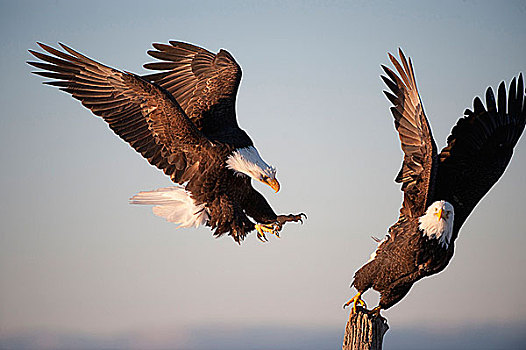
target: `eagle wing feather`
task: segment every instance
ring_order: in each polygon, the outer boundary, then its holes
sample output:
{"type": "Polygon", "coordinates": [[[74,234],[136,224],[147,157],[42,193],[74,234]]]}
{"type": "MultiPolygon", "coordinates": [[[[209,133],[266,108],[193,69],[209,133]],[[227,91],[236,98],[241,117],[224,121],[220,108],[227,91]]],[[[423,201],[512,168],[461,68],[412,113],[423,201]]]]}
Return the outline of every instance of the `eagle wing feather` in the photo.
{"type": "Polygon", "coordinates": [[[453,239],[457,237],[459,229],[477,204],[503,174],[512,157],[513,150],[524,130],[526,121],[525,90],[522,73],[517,78],[513,78],[507,95],[504,81],[499,85],[497,100],[491,87],[486,90],[485,98],[486,102],[486,107],[478,96],[473,101],[473,110],[467,109],[464,113],[464,117],[458,120],[447,140],[447,146],[443,148],[438,157],[439,161],[437,176],[435,198],[449,201],[455,207],[455,217],[453,239]]]}
{"type": "Polygon", "coordinates": [[[188,149],[193,147],[192,151],[197,151],[196,145],[206,143],[207,139],[188,118],[170,95],[140,77],[130,73],[125,73],[101,64],[79,53],[65,45],[59,44],[67,52],[63,52],[39,42],[39,46],[49,54],[29,50],[33,55],[45,62],[27,62],[32,66],[46,70],[33,73],[56,80],[44,83],[55,86],[70,94],[96,115],[102,117],[116,134],[129,144],[153,165],[165,172],[173,180],[177,181],[191,164],[187,164],[187,160],[180,157],[185,155],[175,156],[183,146],[188,149]]]}
{"type": "Polygon", "coordinates": [[[410,218],[414,218],[423,215],[428,205],[428,199],[432,189],[432,181],[436,160],[436,147],[418,92],[411,60],[407,61],[401,49],[399,53],[401,63],[389,53],[389,57],[399,75],[385,65],[381,65],[387,76],[380,76],[391,91],[383,91],[393,105],[390,109],[394,119],[395,127],[398,132],[404,157],[402,166],[395,181],[402,184],[402,190],[405,194],[400,214],[400,221],[410,218]]]}
{"type": "Polygon", "coordinates": [[[216,54],[197,46],[179,41],[169,41],[170,45],[157,43],[153,44],[154,50],[147,51],[149,55],[162,61],[144,64],[145,68],[162,72],[145,75],[143,77],[161,86],[173,95],[186,114],[198,128],[213,141],[219,141],[230,144],[237,148],[252,146],[252,141],[244,131],[239,128],[236,117],[235,108],[236,97],[241,78],[242,72],[240,67],[230,53],[225,50],[221,50],[216,54]]]}

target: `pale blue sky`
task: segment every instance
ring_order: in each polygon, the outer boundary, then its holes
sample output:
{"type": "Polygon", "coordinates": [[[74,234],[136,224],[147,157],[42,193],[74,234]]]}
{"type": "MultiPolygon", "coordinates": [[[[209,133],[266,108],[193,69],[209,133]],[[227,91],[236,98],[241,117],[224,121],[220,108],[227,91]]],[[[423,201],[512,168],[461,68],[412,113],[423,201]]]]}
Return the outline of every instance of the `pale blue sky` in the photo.
{"type": "MultiPolygon", "coordinates": [[[[526,70],[526,2],[389,1],[221,2],[56,1],[0,1],[0,107],[0,149],[2,196],[0,210],[0,342],[17,339],[42,345],[42,337],[65,345],[57,334],[109,342],[130,342],[139,347],[207,348],[206,339],[227,338],[243,348],[243,329],[262,329],[261,342],[248,347],[294,348],[289,334],[311,334],[310,347],[318,349],[339,347],[348,313],[340,307],[355,292],[348,287],[353,274],[367,259],[376,246],[370,235],[382,237],[397,217],[402,193],[393,181],[403,159],[382,84],[380,64],[388,64],[387,52],[401,47],[412,58],[422,99],[440,149],[454,124],[476,96],[526,70]],[[287,224],[280,240],[273,237],[263,245],[253,235],[240,248],[228,237],[215,240],[207,228],[179,230],[152,214],[150,208],[129,206],[128,198],[137,192],[170,185],[170,180],[152,167],[76,101],[56,89],[41,85],[42,79],[30,74],[28,49],[36,49],[36,40],[51,44],[63,42],[93,58],[113,67],[141,74],[152,42],[165,42],[172,39],[191,42],[211,50],[228,49],[244,69],[237,107],[239,122],[253,138],[264,159],[276,166],[282,189],[276,196],[271,189],[257,185],[278,213],[305,211],[309,217],[304,226],[287,224]],[[220,328],[220,335],[203,331],[220,328]]],[[[395,347],[402,330],[424,329],[423,344],[443,335],[493,324],[526,324],[524,199],[526,195],[526,141],[522,139],[503,178],[476,209],[461,231],[454,259],[444,273],[419,282],[404,300],[385,313],[392,328],[385,341],[395,347]]],[[[504,333],[490,326],[488,336],[496,339],[504,333]]]]}

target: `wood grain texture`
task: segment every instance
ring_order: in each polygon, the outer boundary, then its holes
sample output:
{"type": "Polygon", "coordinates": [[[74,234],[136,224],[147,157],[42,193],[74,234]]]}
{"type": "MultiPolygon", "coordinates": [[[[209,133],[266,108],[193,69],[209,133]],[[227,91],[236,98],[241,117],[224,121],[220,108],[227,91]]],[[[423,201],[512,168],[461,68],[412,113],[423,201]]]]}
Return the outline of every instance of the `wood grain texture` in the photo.
{"type": "Polygon", "coordinates": [[[343,343],[342,350],[382,350],[383,338],[389,327],[386,319],[381,316],[373,315],[368,314],[363,308],[357,306],[356,312],[351,312],[346,327],[343,343]]]}

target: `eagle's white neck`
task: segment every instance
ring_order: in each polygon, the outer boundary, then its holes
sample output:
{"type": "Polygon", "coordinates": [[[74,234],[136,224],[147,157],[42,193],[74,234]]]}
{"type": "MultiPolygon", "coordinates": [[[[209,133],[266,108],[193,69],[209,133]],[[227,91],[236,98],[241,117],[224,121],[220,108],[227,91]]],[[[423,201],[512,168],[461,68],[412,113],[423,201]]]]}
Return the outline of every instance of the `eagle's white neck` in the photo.
{"type": "Polygon", "coordinates": [[[265,176],[274,179],[276,171],[275,168],[267,164],[261,157],[255,147],[249,145],[249,147],[237,149],[228,158],[226,162],[228,168],[233,170],[237,173],[241,173],[249,176],[257,180],[261,181],[262,176],[265,176]]]}
{"type": "Polygon", "coordinates": [[[424,232],[422,233],[432,239],[437,239],[442,246],[446,248],[449,246],[453,231],[454,215],[454,208],[450,203],[442,200],[443,201],[437,201],[430,205],[425,214],[419,218],[419,229],[424,232]]]}

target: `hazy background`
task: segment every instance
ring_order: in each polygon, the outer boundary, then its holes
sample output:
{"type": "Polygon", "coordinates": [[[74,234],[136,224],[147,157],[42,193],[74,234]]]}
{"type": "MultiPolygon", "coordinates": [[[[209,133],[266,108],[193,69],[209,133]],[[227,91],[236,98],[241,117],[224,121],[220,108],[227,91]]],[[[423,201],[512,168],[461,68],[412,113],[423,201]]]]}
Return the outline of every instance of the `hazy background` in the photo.
{"type": "MultiPolygon", "coordinates": [[[[388,64],[387,52],[402,47],[412,58],[422,99],[440,149],[454,124],[476,96],[526,70],[526,1],[487,2],[457,1],[424,2],[374,1],[243,2],[195,1],[0,1],[0,162],[1,166],[0,237],[0,348],[339,349],[348,315],[340,306],[355,293],[348,288],[354,271],[364,264],[376,246],[370,235],[382,237],[397,217],[402,195],[394,181],[403,157],[384,95],[380,64],[388,64]],[[169,179],[146,162],[79,103],[57,89],[41,85],[44,79],[30,74],[33,68],[25,64],[37,40],[54,45],[60,41],[110,66],[142,74],[151,42],[189,41],[215,52],[222,47],[232,53],[244,70],[237,106],[240,124],[252,136],[264,159],[277,167],[282,189],[276,196],[270,188],[257,185],[278,213],[306,212],[309,218],[304,225],[287,224],[279,240],[273,236],[263,245],[251,234],[240,248],[228,237],[213,239],[209,229],[179,229],[152,214],[150,208],[129,206],[128,198],[139,191],[171,185],[169,179]]],[[[391,327],[385,338],[385,349],[458,348],[521,348],[526,341],[525,254],[526,140],[522,139],[503,178],[478,206],[461,231],[454,259],[444,273],[418,282],[404,300],[385,313],[391,327]]],[[[373,292],[365,299],[376,304],[373,292]]]]}

